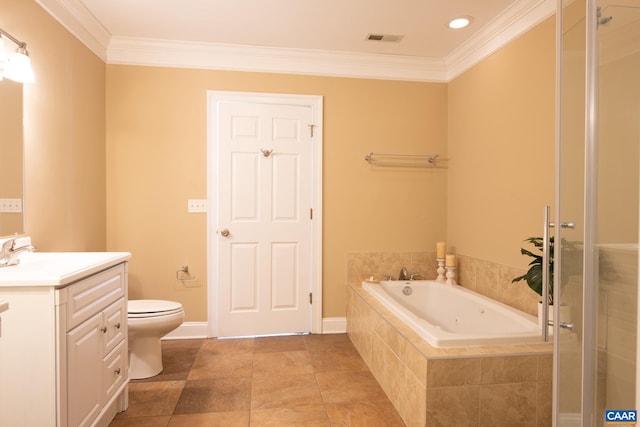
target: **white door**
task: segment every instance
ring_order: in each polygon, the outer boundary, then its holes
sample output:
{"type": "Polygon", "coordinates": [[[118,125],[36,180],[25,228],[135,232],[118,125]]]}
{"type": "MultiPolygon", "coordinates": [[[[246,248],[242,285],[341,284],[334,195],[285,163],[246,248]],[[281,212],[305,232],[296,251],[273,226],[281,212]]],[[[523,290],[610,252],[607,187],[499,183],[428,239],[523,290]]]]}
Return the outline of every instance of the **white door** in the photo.
{"type": "Polygon", "coordinates": [[[212,237],[215,247],[214,276],[217,282],[217,330],[214,334],[218,337],[281,334],[307,332],[311,331],[311,311],[313,231],[312,207],[313,203],[313,109],[308,105],[292,105],[276,98],[245,99],[241,96],[237,99],[217,99],[210,114],[215,114],[214,138],[216,142],[215,163],[216,173],[212,221],[212,237]]]}

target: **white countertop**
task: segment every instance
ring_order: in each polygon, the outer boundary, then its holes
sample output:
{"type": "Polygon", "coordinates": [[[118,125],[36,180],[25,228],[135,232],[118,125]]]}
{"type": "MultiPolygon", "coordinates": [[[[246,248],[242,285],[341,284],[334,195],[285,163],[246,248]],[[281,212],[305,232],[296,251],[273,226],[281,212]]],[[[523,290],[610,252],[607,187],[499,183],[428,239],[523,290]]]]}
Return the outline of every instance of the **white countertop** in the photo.
{"type": "Polygon", "coordinates": [[[44,286],[63,287],[89,275],[108,268],[128,260],[132,255],[127,252],[35,252],[22,254],[18,265],[0,268],[0,287],[15,287],[44,286]]]}
{"type": "Polygon", "coordinates": [[[0,313],[1,313],[8,310],[9,306],[8,302],[4,300],[0,299],[0,313]]]}

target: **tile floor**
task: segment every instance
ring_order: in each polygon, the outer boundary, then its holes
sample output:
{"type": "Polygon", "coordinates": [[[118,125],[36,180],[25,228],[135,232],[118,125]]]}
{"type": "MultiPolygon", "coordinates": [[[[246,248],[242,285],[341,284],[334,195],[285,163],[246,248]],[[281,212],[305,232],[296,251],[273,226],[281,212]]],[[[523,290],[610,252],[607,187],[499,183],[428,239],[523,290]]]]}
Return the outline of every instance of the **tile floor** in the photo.
{"type": "Polygon", "coordinates": [[[135,427],[264,426],[351,426],[382,427],[405,426],[400,417],[345,334],[336,334],[217,340],[213,339],[163,341],[163,373],[150,379],[131,381],[129,388],[129,409],[116,416],[109,427],[135,427]]]}

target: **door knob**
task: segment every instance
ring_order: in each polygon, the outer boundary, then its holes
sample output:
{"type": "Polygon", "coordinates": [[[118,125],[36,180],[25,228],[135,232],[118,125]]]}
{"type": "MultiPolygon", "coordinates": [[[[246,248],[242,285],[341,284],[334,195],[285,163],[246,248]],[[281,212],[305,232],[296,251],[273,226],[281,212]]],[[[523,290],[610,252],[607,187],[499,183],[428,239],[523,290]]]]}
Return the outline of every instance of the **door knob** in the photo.
{"type": "Polygon", "coordinates": [[[220,231],[220,234],[224,237],[228,237],[230,234],[229,230],[225,228],[220,231]]]}

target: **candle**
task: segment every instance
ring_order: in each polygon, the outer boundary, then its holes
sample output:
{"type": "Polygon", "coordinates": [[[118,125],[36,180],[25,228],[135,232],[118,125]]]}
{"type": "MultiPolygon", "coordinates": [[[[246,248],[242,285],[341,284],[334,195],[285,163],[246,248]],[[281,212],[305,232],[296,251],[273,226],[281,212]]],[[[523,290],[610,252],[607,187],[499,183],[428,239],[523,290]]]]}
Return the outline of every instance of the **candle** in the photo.
{"type": "Polygon", "coordinates": [[[437,242],[436,246],[437,248],[437,252],[436,257],[440,259],[441,259],[445,258],[446,250],[446,243],[444,242],[437,242]]]}
{"type": "Polygon", "coordinates": [[[456,265],[456,256],[452,254],[448,255],[446,255],[446,263],[445,263],[447,267],[455,267],[456,265]]]}

